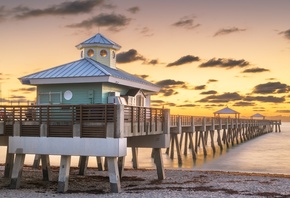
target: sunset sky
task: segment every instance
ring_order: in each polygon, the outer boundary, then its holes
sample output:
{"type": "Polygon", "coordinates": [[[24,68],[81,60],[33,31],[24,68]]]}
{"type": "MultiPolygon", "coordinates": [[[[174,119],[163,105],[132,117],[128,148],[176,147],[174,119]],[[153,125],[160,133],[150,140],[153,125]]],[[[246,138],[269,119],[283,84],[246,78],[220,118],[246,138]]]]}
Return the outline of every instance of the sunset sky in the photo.
{"type": "Polygon", "coordinates": [[[152,106],[170,108],[172,113],[186,115],[212,116],[213,112],[227,106],[241,113],[241,116],[250,116],[256,113],[260,113],[266,116],[290,116],[290,0],[284,0],[153,0],[140,1],[132,0],[24,0],[0,0],[0,36],[1,41],[0,78],[2,104],[12,100],[19,101],[34,100],[36,94],[33,86],[25,86],[20,83],[18,78],[28,74],[80,59],[80,52],[75,46],[99,32],[122,46],[117,55],[117,67],[155,83],[163,87],[159,94],[152,96],[152,106]]]}

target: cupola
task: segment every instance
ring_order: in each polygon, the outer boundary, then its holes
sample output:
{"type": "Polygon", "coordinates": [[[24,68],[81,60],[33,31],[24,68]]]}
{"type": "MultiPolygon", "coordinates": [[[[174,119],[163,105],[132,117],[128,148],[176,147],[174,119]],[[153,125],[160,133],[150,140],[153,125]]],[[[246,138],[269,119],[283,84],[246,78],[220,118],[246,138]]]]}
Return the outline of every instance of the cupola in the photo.
{"type": "Polygon", "coordinates": [[[116,69],[116,51],[120,49],[122,47],[121,46],[102,35],[102,34],[99,33],[94,36],[90,38],[76,46],[77,48],[81,50],[81,58],[90,58],[109,67],[116,69]]]}

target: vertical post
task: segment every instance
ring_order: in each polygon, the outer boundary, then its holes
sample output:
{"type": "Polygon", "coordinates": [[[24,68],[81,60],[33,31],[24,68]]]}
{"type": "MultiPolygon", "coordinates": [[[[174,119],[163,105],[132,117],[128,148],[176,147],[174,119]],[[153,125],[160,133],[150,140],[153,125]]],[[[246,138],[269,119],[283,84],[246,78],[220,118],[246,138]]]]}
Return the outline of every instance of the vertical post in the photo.
{"type": "Polygon", "coordinates": [[[118,193],[121,191],[121,187],[120,180],[119,172],[117,164],[117,158],[115,157],[107,157],[108,167],[109,176],[111,192],[118,193]]]}
{"type": "Polygon", "coordinates": [[[124,171],[125,157],[126,156],[121,156],[123,157],[118,157],[118,168],[120,177],[121,179],[124,171]]]}
{"type": "Polygon", "coordinates": [[[89,157],[87,156],[80,156],[79,161],[79,175],[85,175],[87,169],[88,163],[88,161],[89,157]]]}
{"type": "Polygon", "coordinates": [[[50,160],[48,155],[41,155],[42,168],[43,178],[44,181],[51,181],[52,177],[51,179],[51,171],[50,164],[50,160]]]}
{"type": "Polygon", "coordinates": [[[69,176],[70,166],[71,160],[71,156],[68,156],[62,155],[61,158],[59,174],[58,183],[58,187],[57,192],[66,192],[68,190],[69,176]]]}
{"type": "Polygon", "coordinates": [[[25,158],[25,154],[16,154],[15,161],[15,163],[14,163],[11,177],[10,188],[15,189],[20,187],[20,182],[21,180],[23,167],[25,158]]]}
{"type": "Polygon", "coordinates": [[[4,177],[6,178],[10,178],[12,173],[13,164],[14,160],[14,154],[10,153],[9,152],[9,143],[7,146],[6,157],[5,168],[4,173],[4,177]]]}
{"type": "Polygon", "coordinates": [[[132,147],[132,157],[133,167],[134,169],[138,169],[138,148],[134,147],[132,147]]]}
{"type": "Polygon", "coordinates": [[[96,159],[97,159],[97,163],[98,169],[99,171],[103,171],[104,169],[103,165],[103,161],[102,157],[97,156],[96,159]]]}
{"type": "Polygon", "coordinates": [[[157,171],[158,179],[161,180],[165,179],[165,174],[163,162],[161,150],[161,148],[154,148],[154,159],[156,166],[157,171]]]}

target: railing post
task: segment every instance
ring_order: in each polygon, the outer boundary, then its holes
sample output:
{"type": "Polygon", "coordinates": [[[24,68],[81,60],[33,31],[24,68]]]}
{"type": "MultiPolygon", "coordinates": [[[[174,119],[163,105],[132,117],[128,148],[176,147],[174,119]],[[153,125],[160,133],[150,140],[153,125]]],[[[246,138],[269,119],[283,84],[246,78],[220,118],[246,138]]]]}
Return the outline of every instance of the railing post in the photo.
{"type": "Polygon", "coordinates": [[[124,105],[118,104],[116,110],[117,108],[116,117],[116,131],[114,133],[114,137],[117,138],[123,138],[124,136],[124,105]]]}

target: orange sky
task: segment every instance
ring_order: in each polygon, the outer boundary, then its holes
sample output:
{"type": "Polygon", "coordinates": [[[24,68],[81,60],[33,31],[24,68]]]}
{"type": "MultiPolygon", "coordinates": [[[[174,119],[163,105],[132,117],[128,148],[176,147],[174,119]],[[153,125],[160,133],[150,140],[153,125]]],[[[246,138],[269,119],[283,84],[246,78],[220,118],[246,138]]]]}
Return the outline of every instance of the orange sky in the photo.
{"type": "Polygon", "coordinates": [[[203,115],[212,116],[214,112],[226,106],[233,108],[244,116],[250,116],[255,113],[260,113],[270,117],[278,115],[289,116],[290,110],[289,98],[290,84],[289,72],[290,64],[290,27],[289,20],[290,0],[245,0],[241,1],[223,0],[185,0],[179,1],[169,0],[165,1],[159,0],[136,1],[130,0],[86,0],[80,1],[58,0],[43,1],[35,0],[0,1],[0,13],[1,41],[0,78],[2,105],[7,101],[19,101],[34,100],[35,92],[31,86],[24,86],[17,80],[21,76],[76,60],[80,58],[80,52],[74,47],[79,43],[99,32],[122,46],[117,57],[117,67],[136,75],[143,75],[147,81],[152,81],[164,87],[158,95],[152,97],[153,104],[170,108],[173,113],[178,114],[203,115]]]}

